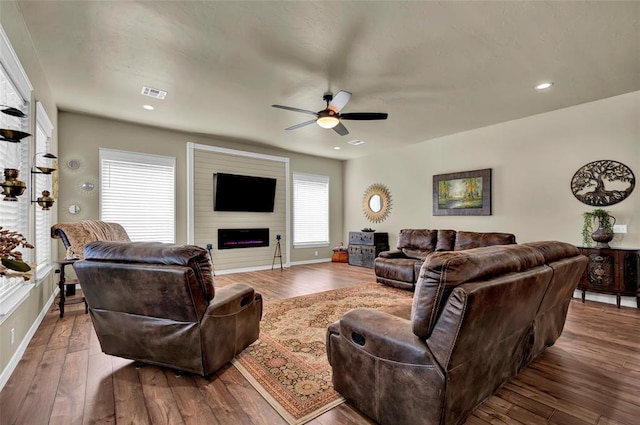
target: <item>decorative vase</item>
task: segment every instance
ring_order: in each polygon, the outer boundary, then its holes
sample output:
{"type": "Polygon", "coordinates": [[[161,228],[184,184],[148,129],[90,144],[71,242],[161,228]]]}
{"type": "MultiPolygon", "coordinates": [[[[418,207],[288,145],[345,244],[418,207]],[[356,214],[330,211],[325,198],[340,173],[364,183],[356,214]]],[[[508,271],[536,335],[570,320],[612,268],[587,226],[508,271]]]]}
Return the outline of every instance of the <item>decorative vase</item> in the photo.
{"type": "Polygon", "coordinates": [[[46,190],[45,190],[43,191],[42,192],[42,196],[37,198],[37,202],[40,207],[44,210],[50,210],[51,206],[53,205],[55,201],[53,197],[50,196],[50,192],[46,190]]]}
{"type": "MultiPolygon", "coordinates": [[[[604,225],[602,221],[599,221],[599,226],[591,235],[592,239],[596,242],[596,248],[610,248],[609,243],[614,237],[614,233],[608,230],[604,225]]],[[[609,216],[613,221],[610,227],[613,227],[613,223],[615,223],[615,217],[609,216]]]]}
{"type": "Polygon", "coordinates": [[[5,181],[0,184],[2,186],[3,190],[2,194],[5,196],[4,201],[17,201],[17,196],[21,195],[25,192],[26,188],[26,184],[22,181],[18,180],[19,171],[18,169],[4,168],[5,181]]]}

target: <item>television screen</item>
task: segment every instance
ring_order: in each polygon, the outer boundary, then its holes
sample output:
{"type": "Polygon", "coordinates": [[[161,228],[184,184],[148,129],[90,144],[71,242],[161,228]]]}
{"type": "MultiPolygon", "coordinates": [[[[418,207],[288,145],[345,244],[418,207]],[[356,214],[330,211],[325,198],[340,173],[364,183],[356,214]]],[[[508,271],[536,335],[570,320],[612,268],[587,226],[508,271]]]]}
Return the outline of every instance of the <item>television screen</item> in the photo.
{"type": "Polygon", "coordinates": [[[276,183],[276,178],[270,178],[240,175],[221,173],[214,173],[214,211],[221,211],[246,212],[274,212],[274,206],[276,183]]]}

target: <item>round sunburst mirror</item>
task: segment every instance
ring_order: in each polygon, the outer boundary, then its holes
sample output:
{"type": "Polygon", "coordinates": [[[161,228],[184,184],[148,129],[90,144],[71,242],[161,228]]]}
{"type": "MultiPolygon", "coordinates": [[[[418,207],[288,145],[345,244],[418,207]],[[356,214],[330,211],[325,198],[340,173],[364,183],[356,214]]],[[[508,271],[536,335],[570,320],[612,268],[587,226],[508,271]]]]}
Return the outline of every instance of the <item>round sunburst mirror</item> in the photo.
{"type": "Polygon", "coordinates": [[[389,191],[386,186],[376,183],[368,187],[365,191],[363,198],[363,210],[365,215],[369,221],[376,223],[384,221],[389,215],[391,207],[391,196],[389,191]]]}

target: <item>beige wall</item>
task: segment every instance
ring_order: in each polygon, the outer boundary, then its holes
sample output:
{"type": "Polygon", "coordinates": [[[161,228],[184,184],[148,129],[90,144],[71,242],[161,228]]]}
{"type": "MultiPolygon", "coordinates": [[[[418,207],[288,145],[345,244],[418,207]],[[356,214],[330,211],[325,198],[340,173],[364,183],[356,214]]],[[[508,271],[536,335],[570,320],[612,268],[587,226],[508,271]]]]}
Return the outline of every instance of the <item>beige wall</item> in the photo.
{"type": "MultiPolygon", "coordinates": [[[[32,93],[29,117],[31,130],[35,128],[35,110],[36,100],[41,102],[54,126],[52,138],[52,152],[57,152],[57,111],[49,87],[41,69],[23,20],[16,3],[12,1],[0,1],[0,23],[19,59],[34,89],[32,93]]],[[[2,320],[0,327],[0,377],[5,378],[6,367],[17,360],[20,352],[28,342],[27,335],[35,330],[35,325],[38,317],[51,299],[54,290],[53,271],[31,291],[28,298],[10,315],[2,320]],[[14,343],[10,342],[10,329],[14,329],[15,336],[14,343]]],[[[34,210],[32,205],[31,212],[31,235],[35,234],[33,227],[33,218],[34,210]]],[[[30,143],[33,150],[34,137],[27,138],[21,143],[30,143]]],[[[26,194],[20,198],[18,202],[30,202],[26,194]]],[[[51,214],[55,223],[56,211],[55,205],[51,214]]],[[[30,185],[28,177],[23,179],[30,185]]],[[[30,242],[34,242],[33,237],[29,237],[30,242]]],[[[57,258],[55,250],[53,254],[57,258]]]]}
{"type": "Polygon", "coordinates": [[[98,183],[99,162],[98,151],[100,147],[106,148],[176,157],[176,243],[187,243],[187,192],[186,146],[188,142],[263,154],[290,158],[290,173],[299,172],[330,176],[330,246],[325,248],[303,249],[292,248],[288,240],[292,263],[331,257],[331,248],[341,242],[343,233],[342,161],[304,155],[271,148],[187,133],[162,129],[69,112],[59,112],[59,134],[60,140],[59,155],[61,164],[59,198],[60,222],[99,218],[99,189],[89,193],[80,189],[82,182],[88,180],[98,183]],[[82,165],[78,170],[71,170],[64,165],[71,159],[79,160],[82,165]],[[81,208],[80,214],[72,215],[67,212],[68,206],[77,203],[81,208]]]}
{"type": "MultiPolygon", "coordinates": [[[[348,231],[369,226],[389,233],[392,247],[397,243],[397,234],[401,228],[448,228],[461,230],[513,232],[519,242],[553,239],[581,245],[582,212],[596,208],[580,203],[570,191],[570,179],[580,167],[594,160],[610,159],[620,161],[632,169],[637,180],[640,176],[640,92],[628,94],[432,140],[401,150],[348,161],[345,165],[345,239],[348,231]],[[493,169],[493,216],[449,217],[432,215],[432,175],[472,170],[489,168],[493,169]],[[370,224],[361,212],[361,201],[365,189],[374,182],[385,184],[392,194],[393,204],[389,218],[381,224],[370,224]]],[[[637,182],[634,192],[624,202],[606,208],[616,217],[618,224],[628,224],[628,234],[615,236],[612,246],[640,247],[640,186],[637,182]]]]}

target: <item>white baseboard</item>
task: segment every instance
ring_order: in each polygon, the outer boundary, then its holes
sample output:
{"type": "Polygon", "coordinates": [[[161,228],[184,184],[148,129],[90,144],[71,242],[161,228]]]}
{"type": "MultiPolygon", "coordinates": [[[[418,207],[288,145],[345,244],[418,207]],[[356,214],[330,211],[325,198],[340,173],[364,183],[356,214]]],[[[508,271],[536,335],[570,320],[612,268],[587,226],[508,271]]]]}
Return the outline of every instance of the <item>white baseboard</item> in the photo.
{"type": "MultiPolygon", "coordinates": [[[[603,294],[590,292],[587,291],[585,294],[585,300],[599,302],[616,305],[616,296],[614,295],[603,294]]],[[[634,297],[621,297],[621,306],[637,308],[636,298],[634,297]]],[[[582,295],[582,290],[575,290],[573,295],[575,299],[576,298],[581,299],[582,295]]]]}
{"type": "MultiPolygon", "coordinates": [[[[222,275],[238,273],[256,271],[269,270],[273,268],[273,270],[280,269],[280,264],[278,263],[272,266],[270,265],[259,266],[244,268],[229,269],[221,270],[215,270],[215,275],[222,275]]],[[[283,268],[288,268],[292,266],[318,263],[329,262],[331,261],[331,258],[323,258],[319,259],[307,260],[287,263],[283,263],[283,268]]]]}
{"type": "Polygon", "coordinates": [[[315,263],[331,262],[331,258],[322,258],[320,259],[306,260],[294,262],[291,263],[292,266],[295,265],[316,264],[315,263]]]}
{"type": "MultiPolygon", "coordinates": [[[[223,275],[237,273],[256,271],[268,270],[272,269],[272,265],[265,265],[263,266],[259,266],[243,268],[230,269],[220,270],[215,270],[215,275],[223,275]]],[[[275,270],[280,268],[280,263],[274,264],[273,269],[275,270]]],[[[283,267],[287,268],[291,265],[283,263],[283,267]]]]}
{"type": "Polygon", "coordinates": [[[49,309],[52,305],[59,291],[56,287],[49,299],[46,303],[34,322],[25,336],[7,365],[0,375],[0,392],[8,381],[13,372],[26,351],[27,347],[47,313],[49,309]]]}

